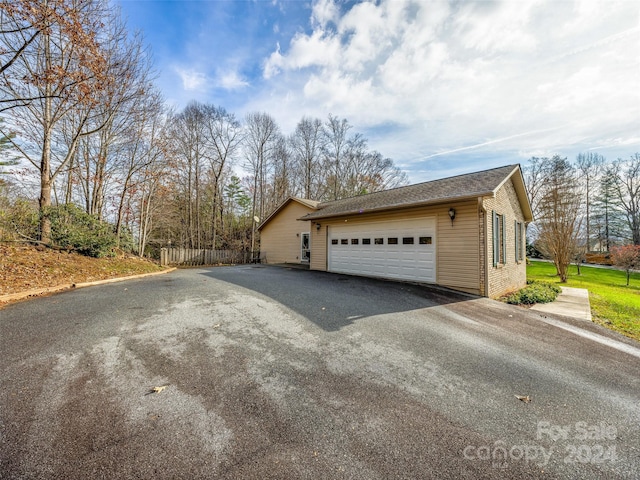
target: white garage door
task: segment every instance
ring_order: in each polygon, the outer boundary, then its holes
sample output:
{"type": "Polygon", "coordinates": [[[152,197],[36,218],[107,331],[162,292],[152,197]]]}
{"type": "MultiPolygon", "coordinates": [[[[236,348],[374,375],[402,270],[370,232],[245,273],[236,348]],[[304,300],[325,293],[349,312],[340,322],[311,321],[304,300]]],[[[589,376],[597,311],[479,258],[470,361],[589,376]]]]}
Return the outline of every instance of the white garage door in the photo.
{"type": "Polygon", "coordinates": [[[419,219],[388,221],[376,223],[330,226],[329,231],[328,260],[328,269],[332,272],[435,283],[436,279],[435,264],[435,249],[436,245],[434,216],[419,219]]]}

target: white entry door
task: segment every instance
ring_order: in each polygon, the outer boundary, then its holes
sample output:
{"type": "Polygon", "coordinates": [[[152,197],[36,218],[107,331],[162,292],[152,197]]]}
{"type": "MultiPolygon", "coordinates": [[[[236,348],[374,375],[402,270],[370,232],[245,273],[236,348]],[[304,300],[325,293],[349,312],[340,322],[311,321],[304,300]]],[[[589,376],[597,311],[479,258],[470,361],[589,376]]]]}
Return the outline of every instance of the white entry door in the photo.
{"type": "Polygon", "coordinates": [[[310,233],[306,232],[307,233],[301,233],[300,238],[301,236],[301,253],[300,258],[302,263],[309,263],[310,259],[310,233]]]}
{"type": "Polygon", "coordinates": [[[435,228],[436,222],[435,217],[425,217],[420,219],[398,220],[361,224],[348,224],[329,227],[328,269],[332,272],[434,283],[436,282],[436,263],[435,259],[436,245],[435,228]]]}

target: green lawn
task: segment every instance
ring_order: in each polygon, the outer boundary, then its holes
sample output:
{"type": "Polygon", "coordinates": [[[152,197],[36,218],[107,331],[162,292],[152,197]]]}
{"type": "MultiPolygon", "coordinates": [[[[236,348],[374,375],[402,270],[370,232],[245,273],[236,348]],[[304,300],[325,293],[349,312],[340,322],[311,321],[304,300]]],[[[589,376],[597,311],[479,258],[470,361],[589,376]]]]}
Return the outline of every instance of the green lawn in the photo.
{"type": "Polygon", "coordinates": [[[560,284],[559,279],[556,274],[555,266],[551,263],[532,261],[527,267],[527,279],[532,280],[541,280],[546,281],[564,286],[588,289],[592,313],[594,321],[634,339],[640,340],[640,273],[631,273],[630,286],[626,287],[626,273],[622,271],[581,266],[581,274],[577,275],[577,267],[573,265],[570,267],[568,280],[566,284],[560,284]]]}

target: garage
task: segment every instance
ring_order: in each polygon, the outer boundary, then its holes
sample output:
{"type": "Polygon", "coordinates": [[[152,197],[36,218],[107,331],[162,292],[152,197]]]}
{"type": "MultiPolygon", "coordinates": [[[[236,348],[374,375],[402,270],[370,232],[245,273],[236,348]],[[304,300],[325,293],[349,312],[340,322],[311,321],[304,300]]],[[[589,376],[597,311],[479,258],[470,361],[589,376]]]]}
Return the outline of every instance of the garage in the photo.
{"type": "Polygon", "coordinates": [[[436,283],[436,264],[435,260],[436,244],[436,217],[419,218],[354,224],[332,225],[328,230],[328,268],[331,272],[433,283],[436,283]]]}
{"type": "Polygon", "coordinates": [[[312,270],[435,284],[472,294],[496,298],[526,285],[525,226],[533,218],[520,166],[516,164],[329,201],[314,201],[292,197],[284,201],[260,226],[260,260],[266,263],[301,263],[312,270]]]}

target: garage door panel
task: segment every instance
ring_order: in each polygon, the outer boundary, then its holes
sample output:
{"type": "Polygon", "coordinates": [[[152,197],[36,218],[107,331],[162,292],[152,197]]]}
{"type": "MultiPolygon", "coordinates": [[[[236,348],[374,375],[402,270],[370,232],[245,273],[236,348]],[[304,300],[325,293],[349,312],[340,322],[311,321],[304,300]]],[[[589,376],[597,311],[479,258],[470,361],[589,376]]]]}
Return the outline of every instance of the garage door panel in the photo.
{"type": "Polygon", "coordinates": [[[351,274],[430,282],[435,282],[435,217],[424,217],[426,218],[380,223],[332,226],[329,230],[329,271],[351,274]],[[420,244],[420,237],[429,237],[430,244],[420,244]],[[370,244],[363,244],[361,239],[370,239],[370,244]],[[384,244],[376,244],[375,240],[381,238],[384,244]],[[389,238],[395,239],[396,243],[388,244],[389,238]],[[352,239],[357,239],[357,244],[352,243],[352,239]],[[332,240],[337,240],[337,245],[333,244],[332,240]],[[342,244],[343,238],[348,244],[342,244]]]}

